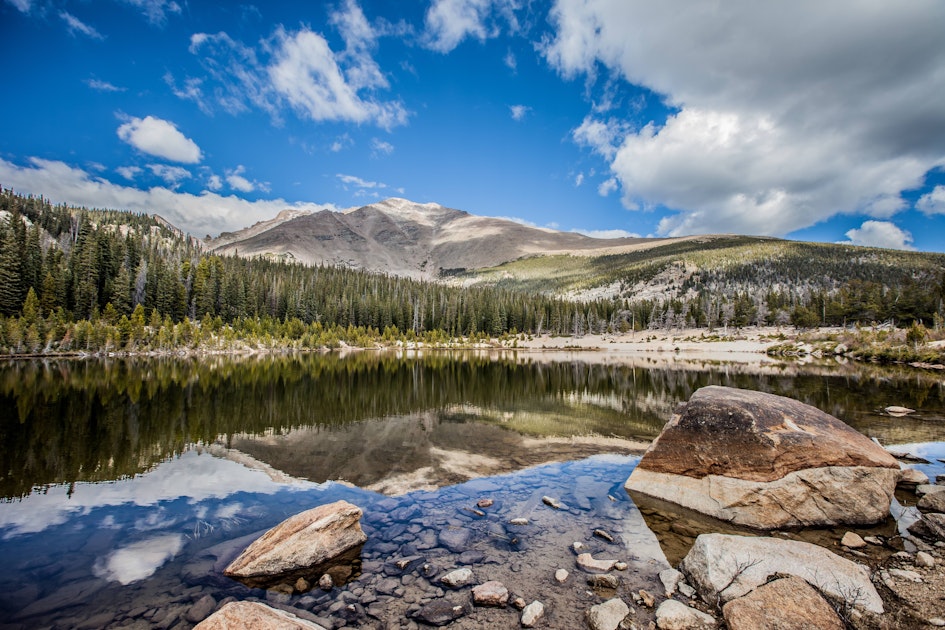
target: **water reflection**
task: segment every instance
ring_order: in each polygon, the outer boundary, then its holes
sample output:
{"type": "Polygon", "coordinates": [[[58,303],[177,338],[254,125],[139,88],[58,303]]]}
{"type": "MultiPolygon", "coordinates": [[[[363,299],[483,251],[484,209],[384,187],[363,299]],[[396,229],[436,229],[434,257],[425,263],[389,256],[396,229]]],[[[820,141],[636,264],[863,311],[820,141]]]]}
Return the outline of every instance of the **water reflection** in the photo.
{"type": "MultiPolygon", "coordinates": [[[[592,435],[649,440],[656,436],[675,406],[704,384],[728,385],[786,395],[817,406],[886,443],[945,441],[945,387],[940,376],[909,369],[882,369],[856,365],[804,366],[737,366],[714,363],[655,365],[647,358],[592,364],[578,357],[548,362],[533,354],[489,356],[459,352],[436,352],[426,356],[365,352],[344,357],[314,354],[281,356],[180,359],[19,361],[0,364],[0,497],[22,497],[39,488],[85,481],[111,481],[140,473],[198,443],[239,451],[255,459],[257,469],[317,481],[342,478],[363,486],[393,492],[457,482],[471,477],[470,468],[489,475],[563,457],[559,449],[549,447],[544,456],[530,439],[592,435]],[[890,403],[918,409],[914,415],[894,419],[881,411],[890,403]]],[[[594,451],[572,451],[571,459],[594,451]]]]}

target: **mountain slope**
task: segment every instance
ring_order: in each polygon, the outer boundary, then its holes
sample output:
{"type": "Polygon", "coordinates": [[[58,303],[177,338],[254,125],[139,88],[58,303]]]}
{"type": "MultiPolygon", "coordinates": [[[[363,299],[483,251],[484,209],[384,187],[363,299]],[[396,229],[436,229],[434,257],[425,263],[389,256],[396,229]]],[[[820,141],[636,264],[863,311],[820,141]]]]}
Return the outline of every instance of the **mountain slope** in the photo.
{"type": "Polygon", "coordinates": [[[526,226],[509,220],[478,216],[434,204],[420,204],[394,198],[339,213],[327,211],[259,224],[238,232],[228,233],[210,241],[207,245],[215,252],[295,260],[308,264],[332,264],[383,272],[415,278],[433,278],[470,269],[492,267],[530,255],[597,251],[614,252],[650,242],[654,239],[595,239],[583,235],[526,226]]]}

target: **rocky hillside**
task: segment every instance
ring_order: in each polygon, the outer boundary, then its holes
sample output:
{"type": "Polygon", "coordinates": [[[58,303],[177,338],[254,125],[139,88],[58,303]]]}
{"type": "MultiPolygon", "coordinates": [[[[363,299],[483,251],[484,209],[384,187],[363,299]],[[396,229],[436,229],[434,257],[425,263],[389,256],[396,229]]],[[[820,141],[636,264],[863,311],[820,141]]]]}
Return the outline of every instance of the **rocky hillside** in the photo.
{"type": "Polygon", "coordinates": [[[432,279],[465,271],[495,266],[527,256],[571,253],[596,254],[616,252],[650,243],[655,239],[596,239],[578,234],[526,226],[509,220],[479,216],[433,204],[418,204],[407,200],[392,198],[381,202],[341,212],[324,211],[305,215],[283,213],[274,219],[234,233],[224,233],[206,244],[214,252],[299,261],[306,264],[329,264],[389,273],[415,278],[432,279]]]}

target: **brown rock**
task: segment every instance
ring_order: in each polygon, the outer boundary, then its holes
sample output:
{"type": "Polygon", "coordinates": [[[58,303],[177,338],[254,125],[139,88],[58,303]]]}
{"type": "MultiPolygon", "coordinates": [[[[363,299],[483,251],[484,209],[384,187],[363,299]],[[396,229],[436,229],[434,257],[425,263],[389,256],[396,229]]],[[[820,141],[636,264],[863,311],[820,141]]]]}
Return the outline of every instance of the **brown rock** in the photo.
{"type": "MultiPolygon", "coordinates": [[[[345,501],[339,501],[308,510],[289,518],[267,532],[251,544],[224,570],[224,574],[241,580],[251,586],[263,586],[288,576],[317,576],[330,571],[327,567],[339,560],[348,561],[347,556],[357,552],[366,539],[359,522],[362,512],[359,508],[345,501]]],[[[333,574],[336,584],[345,582],[333,574]]]]}
{"type": "Polygon", "coordinates": [[[509,593],[507,589],[501,582],[492,580],[484,583],[473,588],[473,600],[476,606],[505,607],[509,600],[509,593]]]}
{"type": "Polygon", "coordinates": [[[913,468],[906,468],[901,470],[897,486],[905,488],[909,488],[914,489],[916,486],[930,483],[927,475],[921,471],[913,468]]]}
{"type": "Polygon", "coordinates": [[[494,503],[494,499],[490,499],[482,499],[477,502],[478,507],[483,509],[491,507],[494,503]]]}
{"type": "Polygon", "coordinates": [[[257,602],[246,602],[239,601],[228,603],[215,613],[194,627],[194,630],[326,630],[323,626],[307,620],[301,619],[290,613],[272,608],[257,602]]]}
{"type": "Polygon", "coordinates": [[[926,493],[918,502],[917,507],[920,511],[925,512],[945,513],[945,492],[926,493]]]}
{"type": "Polygon", "coordinates": [[[591,572],[598,572],[605,573],[611,571],[614,567],[616,563],[616,560],[602,560],[594,559],[590,553],[582,553],[577,556],[576,561],[577,565],[586,571],[591,572]]]}
{"type": "Polygon", "coordinates": [[[714,517],[764,530],[803,525],[871,524],[886,518],[899,472],[898,462],[883,448],[839,420],[815,408],[791,399],[755,391],[713,386],[697,390],[686,405],[666,425],[626,482],[626,489],[683,505],[714,517]]]}
{"type": "Polygon", "coordinates": [[[730,630],[844,630],[845,626],[831,606],[816,590],[803,580],[793,576],[776,580],[759,587],[746,596],[727,602],[723,608],[723,615],[730,630]]]}
{"type": "Polygon", "coordinates": [[[843,536],[841,540],[841,545],[844,547],[855,549],[866,547],[867,543],[862,537],[854,532],[847,531],[843,536]]]}

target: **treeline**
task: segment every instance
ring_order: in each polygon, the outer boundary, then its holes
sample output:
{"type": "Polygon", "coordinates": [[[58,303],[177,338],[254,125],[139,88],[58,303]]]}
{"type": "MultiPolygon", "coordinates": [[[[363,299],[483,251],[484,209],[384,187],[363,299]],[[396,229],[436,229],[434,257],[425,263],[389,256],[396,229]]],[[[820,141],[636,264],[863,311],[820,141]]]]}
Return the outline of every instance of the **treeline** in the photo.
{"type": "Polygon", "coordinates": [[[0,193],[0,351],[10,353],[166,350],[182,347],[232,348],[242,342],[317,348],[342,341],[360,345],[383,339],[421,338],[433,341],[521,333],[581,334],[614,326],[623,317],[616,301],[582,303],[491,288],[460,288],[335,267],[308,267],[300,264],[204,253],[198,241],[184,235],[157,217],[114,211],[92,210],[51,204],[43,198],[25,197],[6,189],[0,193]]]}

